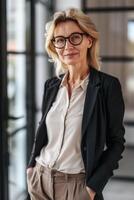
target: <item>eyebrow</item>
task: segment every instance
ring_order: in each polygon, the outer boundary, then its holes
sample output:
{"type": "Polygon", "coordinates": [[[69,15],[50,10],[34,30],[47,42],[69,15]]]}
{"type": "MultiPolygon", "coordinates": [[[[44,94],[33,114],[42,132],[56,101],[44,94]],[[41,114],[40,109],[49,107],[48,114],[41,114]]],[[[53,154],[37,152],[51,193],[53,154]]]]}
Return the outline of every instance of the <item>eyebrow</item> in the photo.
{"type": "MultiPolygon", "coordinates": [[[[83,32],[73,32],[67,36],[65,36],[68,37],[72,35],[73,34],[78,33],[82,34],[80,33],[85,33],[83,32]]],[[[54,38],[61,37],[65,37],[64,35],[56,35],[58,36],[54,36],[54,38]]]]}

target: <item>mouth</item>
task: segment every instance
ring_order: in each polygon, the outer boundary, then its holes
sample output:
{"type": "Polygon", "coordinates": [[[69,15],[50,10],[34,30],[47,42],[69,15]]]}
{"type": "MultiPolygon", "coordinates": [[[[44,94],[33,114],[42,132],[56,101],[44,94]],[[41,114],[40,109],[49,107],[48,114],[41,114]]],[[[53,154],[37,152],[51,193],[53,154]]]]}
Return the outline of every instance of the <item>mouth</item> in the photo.
{"type": "Polygon", "coordinates": [[[67,53],[69,54],[65,54],[64,56],[69,57],[74,56],[79,54],[77,53],[67,53]]]}

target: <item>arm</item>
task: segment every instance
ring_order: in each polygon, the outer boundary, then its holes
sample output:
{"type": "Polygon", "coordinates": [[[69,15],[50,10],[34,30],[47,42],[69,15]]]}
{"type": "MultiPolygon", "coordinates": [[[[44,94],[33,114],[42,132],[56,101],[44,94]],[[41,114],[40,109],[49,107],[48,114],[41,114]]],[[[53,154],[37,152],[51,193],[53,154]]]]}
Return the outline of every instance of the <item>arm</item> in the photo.
{"type": "Polygon", "coordinates": [[[118,162],[122,157],[121,155],[124,149],[124,141],[125,143],[124,136],[124,128],[123,124],[124,108],[124,104],[121,89],[120,83],[119,83],[118,79],[113,79],[108,89],[106,101],[107,117],[107,127],[106,144],[107,148],[103,153],[97,167],[94,171],[92,175],[87,184],[88,187],[90,188],[94,191],[98,193],[102,192],[103,189],[109,179],[113,174],[113,170],[118,168],[118,162]]]}
{"type": "MultiPolygon", "coordinates": [[[[28,168],[30,168],[34,167],[35,163],[35,157],[34,153],[35,155],[36,141],[36,135],[37,135],[38,131],[37,132],[35,136],[34,141],[32,152],[30,158],[29,165],[28,163],[28,168]]],[[[42,112],[42,116],[41,119],[39,123],[39,125],[42,120],[44,115],[45,102],[46,94],[46,93],[48,85],[48,81],[49,81],[48,79],[45,83],[44,88],[43,98],[42,103],[42,110],[41,108],[42,112]]]]}

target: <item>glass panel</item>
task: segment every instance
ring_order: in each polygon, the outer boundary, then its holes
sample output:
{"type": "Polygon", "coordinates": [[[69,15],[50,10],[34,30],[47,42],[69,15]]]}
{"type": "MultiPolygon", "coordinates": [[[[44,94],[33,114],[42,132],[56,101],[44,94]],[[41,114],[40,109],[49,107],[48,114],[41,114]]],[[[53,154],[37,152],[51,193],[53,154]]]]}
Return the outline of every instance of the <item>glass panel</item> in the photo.
{"type": "Polygon", "coordinates": [[[26,105],[25,98],[25,82],[26,84],[25,77],[25,70],[26,72],[25,63],[25,57],[23,56],[8,56],[8,88],[9,112],[10,118],[8,122],[8,132],[9,136],[8,140],[9,158],[9,200],[24,200],[25,194],[25,184],[26,180],[25,179],[26,157],[26,116],[25,103],[26,105]],[[14,121],[13,117],[21,117],[15,120],[14,121]]]}
{"type": "Polygon", "coordinates": [[[7,0],[7,50],[10,51],[24,51],[25,49],[25,32],[26,28],[25,13],[25,0],[18,0],[20,1],[14,0],[7,0]]]}
{"type": "Polygon", "coordinates": [[[134,6],[134,1],[132,0],[109,0],[111,1],[103,0],[99,1],[101,0],[92,0],[88,1],[88,0],[86,2],[86,6],[90,8],[93,7],[103,7],[118,6],[134,6]]]}
{"type": "Polygon", "coordinates": [[[130,25],[130,20],[134,19],[134,13],[125,13],[121,12],[115,13],[109,12],[111,13],[90,13],[89,15],[93,21],[96,25],[97,28],[100,33],[100,51],[101,55],[110,56],[134,56],[133,52],[134,46],[134,34],[132,35],[131,33],[131,42],[130,39],[130,28],[132,32],[132,22],[130,25]],[[132,39],[133,37],[133,41],[132,39]]]}
{"type": "Polygon", "coordinates": [[[45,50],[44,46],[45,36],[44,37],[45,29],[45,25],[49,15],[47,7],[44,6],[40,3],[36,3],[36,52],[43,52],[43,54],[45,50]]]}
{"type": "Polygon", "coordinates": [[[134,53],[134,15],[133,17],[133,21],[132,19],[128,21],[127,28],[127,34],[128,42],[127,51],[128,55],[133,55],[134,57],[133,51],[134,53]]]}
{"type": "Polygon", "coordinates": [[[81,6],[81,2],[83,1],[79,0],[69,0],[65,1],[61,0],[56,0],[54,6],[55,10],[57,11],[66,9],[72,7],[78,8],[78,10],[81,6]]]}

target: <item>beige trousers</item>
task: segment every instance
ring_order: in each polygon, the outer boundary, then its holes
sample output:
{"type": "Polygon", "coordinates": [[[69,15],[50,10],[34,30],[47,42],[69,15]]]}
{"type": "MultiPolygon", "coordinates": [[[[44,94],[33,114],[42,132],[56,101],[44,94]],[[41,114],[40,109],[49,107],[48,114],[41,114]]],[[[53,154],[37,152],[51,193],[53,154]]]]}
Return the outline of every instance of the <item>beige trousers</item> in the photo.
{"type": "Polygon", "coordinates": [[[28,191],[32,200],[90,200],[90,198],[86,188],[85,181],[85,175],[84,173],[74,174],[67,174],[45,167],[42,166],[38,164],[37,163],[35,167],[34,168],[32,173],[27,175],[28,191]]]}

